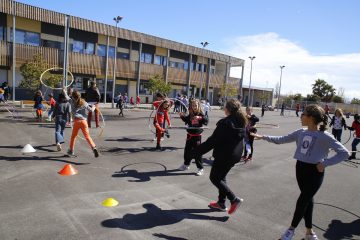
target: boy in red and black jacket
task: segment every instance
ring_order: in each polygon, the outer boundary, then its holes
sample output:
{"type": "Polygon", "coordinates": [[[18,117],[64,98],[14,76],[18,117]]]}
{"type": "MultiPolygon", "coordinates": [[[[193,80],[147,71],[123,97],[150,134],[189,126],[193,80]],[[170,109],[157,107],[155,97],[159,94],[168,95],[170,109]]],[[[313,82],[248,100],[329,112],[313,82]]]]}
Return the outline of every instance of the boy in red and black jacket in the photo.
{"type": "Polygon", "coordinates": [[[164,127],[165,120],[167,121],[169,129],[170,127],[171,129],[171,123],[169,118],[168,111],[170,109],[171,105],[170,101],[167,99],[165,99],[161,101],[157,101],[153,102],[153,106],[155,107],[156,111],[156,112],[153,123],[156,129],[156,135],[157,141],[156,150],[161,150],[160,142],[161,140],[162,134],[164,134],[164,132],[169,139],[170,136],[168,132],[164,127]]]}
{"type": "Polygon", "coordinates": [[[349,160],[356,159],[356,151],[357,151],[356,147],[360,142],[360,116],[357,114],[354,115],[354,120],[351,127],[348,127],[349,130],[355,131],[355,133],[356,137],[354,139],[352,143],[352,153],[350,157],[348,158],[349,160]]]}
{"type": "MultiPolygon", "coordinates": [[[[196,99],[192,99],[189,103],[189,115],[185,116],[184,112],[180,112],[179,114],[181,118],[185,123],[188,127],[187,132],[187,137],[184,152],[184,164],[180,166],[179,170],[188,170],[192,158],[191,156],[192,152],[197,146],[201,144],[201,135],[203,131],[202,126],[208,124],[208,116],[204,114],[201,108],[200,102],[196,99]]],[[[195,157],[195,162],[197,166],[198,170],[196,174],[198,176],[203,175],[203,167],[202,156],[195,157]]]]}

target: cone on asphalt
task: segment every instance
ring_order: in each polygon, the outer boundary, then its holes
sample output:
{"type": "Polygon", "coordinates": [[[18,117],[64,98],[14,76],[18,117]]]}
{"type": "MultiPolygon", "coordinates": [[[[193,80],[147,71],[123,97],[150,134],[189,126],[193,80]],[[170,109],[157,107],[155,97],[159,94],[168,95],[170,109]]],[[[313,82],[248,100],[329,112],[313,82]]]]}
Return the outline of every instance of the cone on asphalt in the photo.
{"type": "Polygon", "coordinates": [[[30,144],[26,144],[21,151],[23,153],[32,153],[37,151],[30,145],[30,144]]]}
{"type": "Polygon", "coordinates": [[[66,164],[63,168],[63,169],[58,172],[61,175],[65,176],[69,176],[74,175],[78,173],[78,170],[74,168],[71,164],[66,164]]]}
{"type": "Polygon", "coordinates": [[[119,203],[118,201],[113,198],[108,198],[102,202],[102,205],[106,207],[113,207],[118,205],[119,203]]]}

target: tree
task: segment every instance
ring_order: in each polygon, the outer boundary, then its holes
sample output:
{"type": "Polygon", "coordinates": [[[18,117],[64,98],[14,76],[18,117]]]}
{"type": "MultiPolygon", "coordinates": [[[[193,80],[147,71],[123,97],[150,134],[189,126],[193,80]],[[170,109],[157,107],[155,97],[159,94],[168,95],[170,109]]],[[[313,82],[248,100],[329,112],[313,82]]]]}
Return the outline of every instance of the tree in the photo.
{"type": "Polygon", "coordinates": [[[360,104],[360,99],[356,98],[354,98],[351,100],[351,104],[360,104]]]}
{"type": "Polygon", "coordinates": [[[326,81],[318,78],[312,86],[313,91],[313,95],[315,95],[319,96],[322,101],[329,102],[335,94],[336,89],[331,85],[326,82],[326,81]]]}
{"type": "Polygon", "coordinates": [[[344,103],[344,98],[340,97],[342,96],[335,95],[334,97],[333,95],[332,101],[335,103],[344,103]]]}
{"type": "Polygon", "coordinates": [[[171,91],[172,87],[170,83],[166,83],[163,78],[163,77],[159,75],[156,75],[149,78],[148,88],[153,94],[157,92],[168,94],[171,91]]]}
{"type": "Polygon", "coordinates": [[[220,95],[223,96],[236,96],[238,92],[238,89],[233,85],[228,83],[224,83],[221,88],[220,91],[220,95]]]}
{"type": "MultiPolygon", "coordinates": [[[[41,85],[40,78],[41,75],[47,68],[46,62],[42,58],[41,54],[36,54],[31,61],[28,61],[20,66],[20,71],[23,77],[23,79],[19,85],[19,87],[28,88],[32,90],[37,90],[39,89],[41,85]]],[[[49,72],[48,72],[43,75],[44,83],[48,86],[53,87],[57,87],[57,86],[62,79],[62,74],[53,74],[49,72]]]]}
{"type": "Polygon", "coordinates": [[[308,94],[306,98],[306,101],[314,102],[318,102],[322,99],[317,95],[313,94],[308,94]]]}
{"type": "Polygon", "coordinates": [[[302,101],[303,98],[301,94],[300,93],[296,93],[298,94],[293,95],[292,99],[297,102],[302,101]]]}

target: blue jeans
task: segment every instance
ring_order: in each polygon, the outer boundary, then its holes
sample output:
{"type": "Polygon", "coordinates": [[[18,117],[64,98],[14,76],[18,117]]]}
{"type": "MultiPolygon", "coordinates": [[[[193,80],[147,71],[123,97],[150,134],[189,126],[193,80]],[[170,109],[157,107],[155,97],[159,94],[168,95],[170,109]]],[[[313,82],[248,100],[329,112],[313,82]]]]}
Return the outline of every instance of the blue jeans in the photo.
{"type": "Polygon", "coordinates": [[[356,151],[355,153],[356,149],[356,146],[360,143],[360,139],[358,138],[354,138],[353,142],[352,143],[352,152],[353,150],[352,154],[354,154],[355,157],[356,151]]]}
{"type": "Polygon", "coordinates": [[[62,119],[56,118],[55,125],[55,140],[57,144],[60,143],[64,143],[64,130],[66,126],[66,119],[62,119]]]}

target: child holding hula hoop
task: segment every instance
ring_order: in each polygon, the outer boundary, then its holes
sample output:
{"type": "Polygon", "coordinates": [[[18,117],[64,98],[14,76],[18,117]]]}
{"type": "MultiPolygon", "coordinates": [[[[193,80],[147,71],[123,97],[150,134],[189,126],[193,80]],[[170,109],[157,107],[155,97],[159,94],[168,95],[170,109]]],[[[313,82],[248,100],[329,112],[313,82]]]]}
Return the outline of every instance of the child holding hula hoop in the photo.
{"type": "Polygon", "coordinates": [[[306,231],[305,240],[318,240],[318,238],[312,229],[312,221],[314,202],[314,196],[320,188],[322,184],[324,176],[325,168],[338,163],[348,158],[349,154],[348,150],[329,133],[325,131],[327,126],[328,118],[324,110],[319,105],[308,105],[305,109],[301,116],[301,124],[308,129],[300,129],[293,132],[286,136],[264,136],[252,133],[256,139],[262,139],[276,144],[280,144],[292,142],[296,142],[297,146],[294,156],[296,160],[296,178],[301,192],[296,204],[294,215],[290,226],[281,237],[281,240],[291,240],[295,234],[295,230],[302,218],[305,220],[306,231]],[[336,152],[335,156],[328,157],[328,153],[330,148],[336,152]]]}

